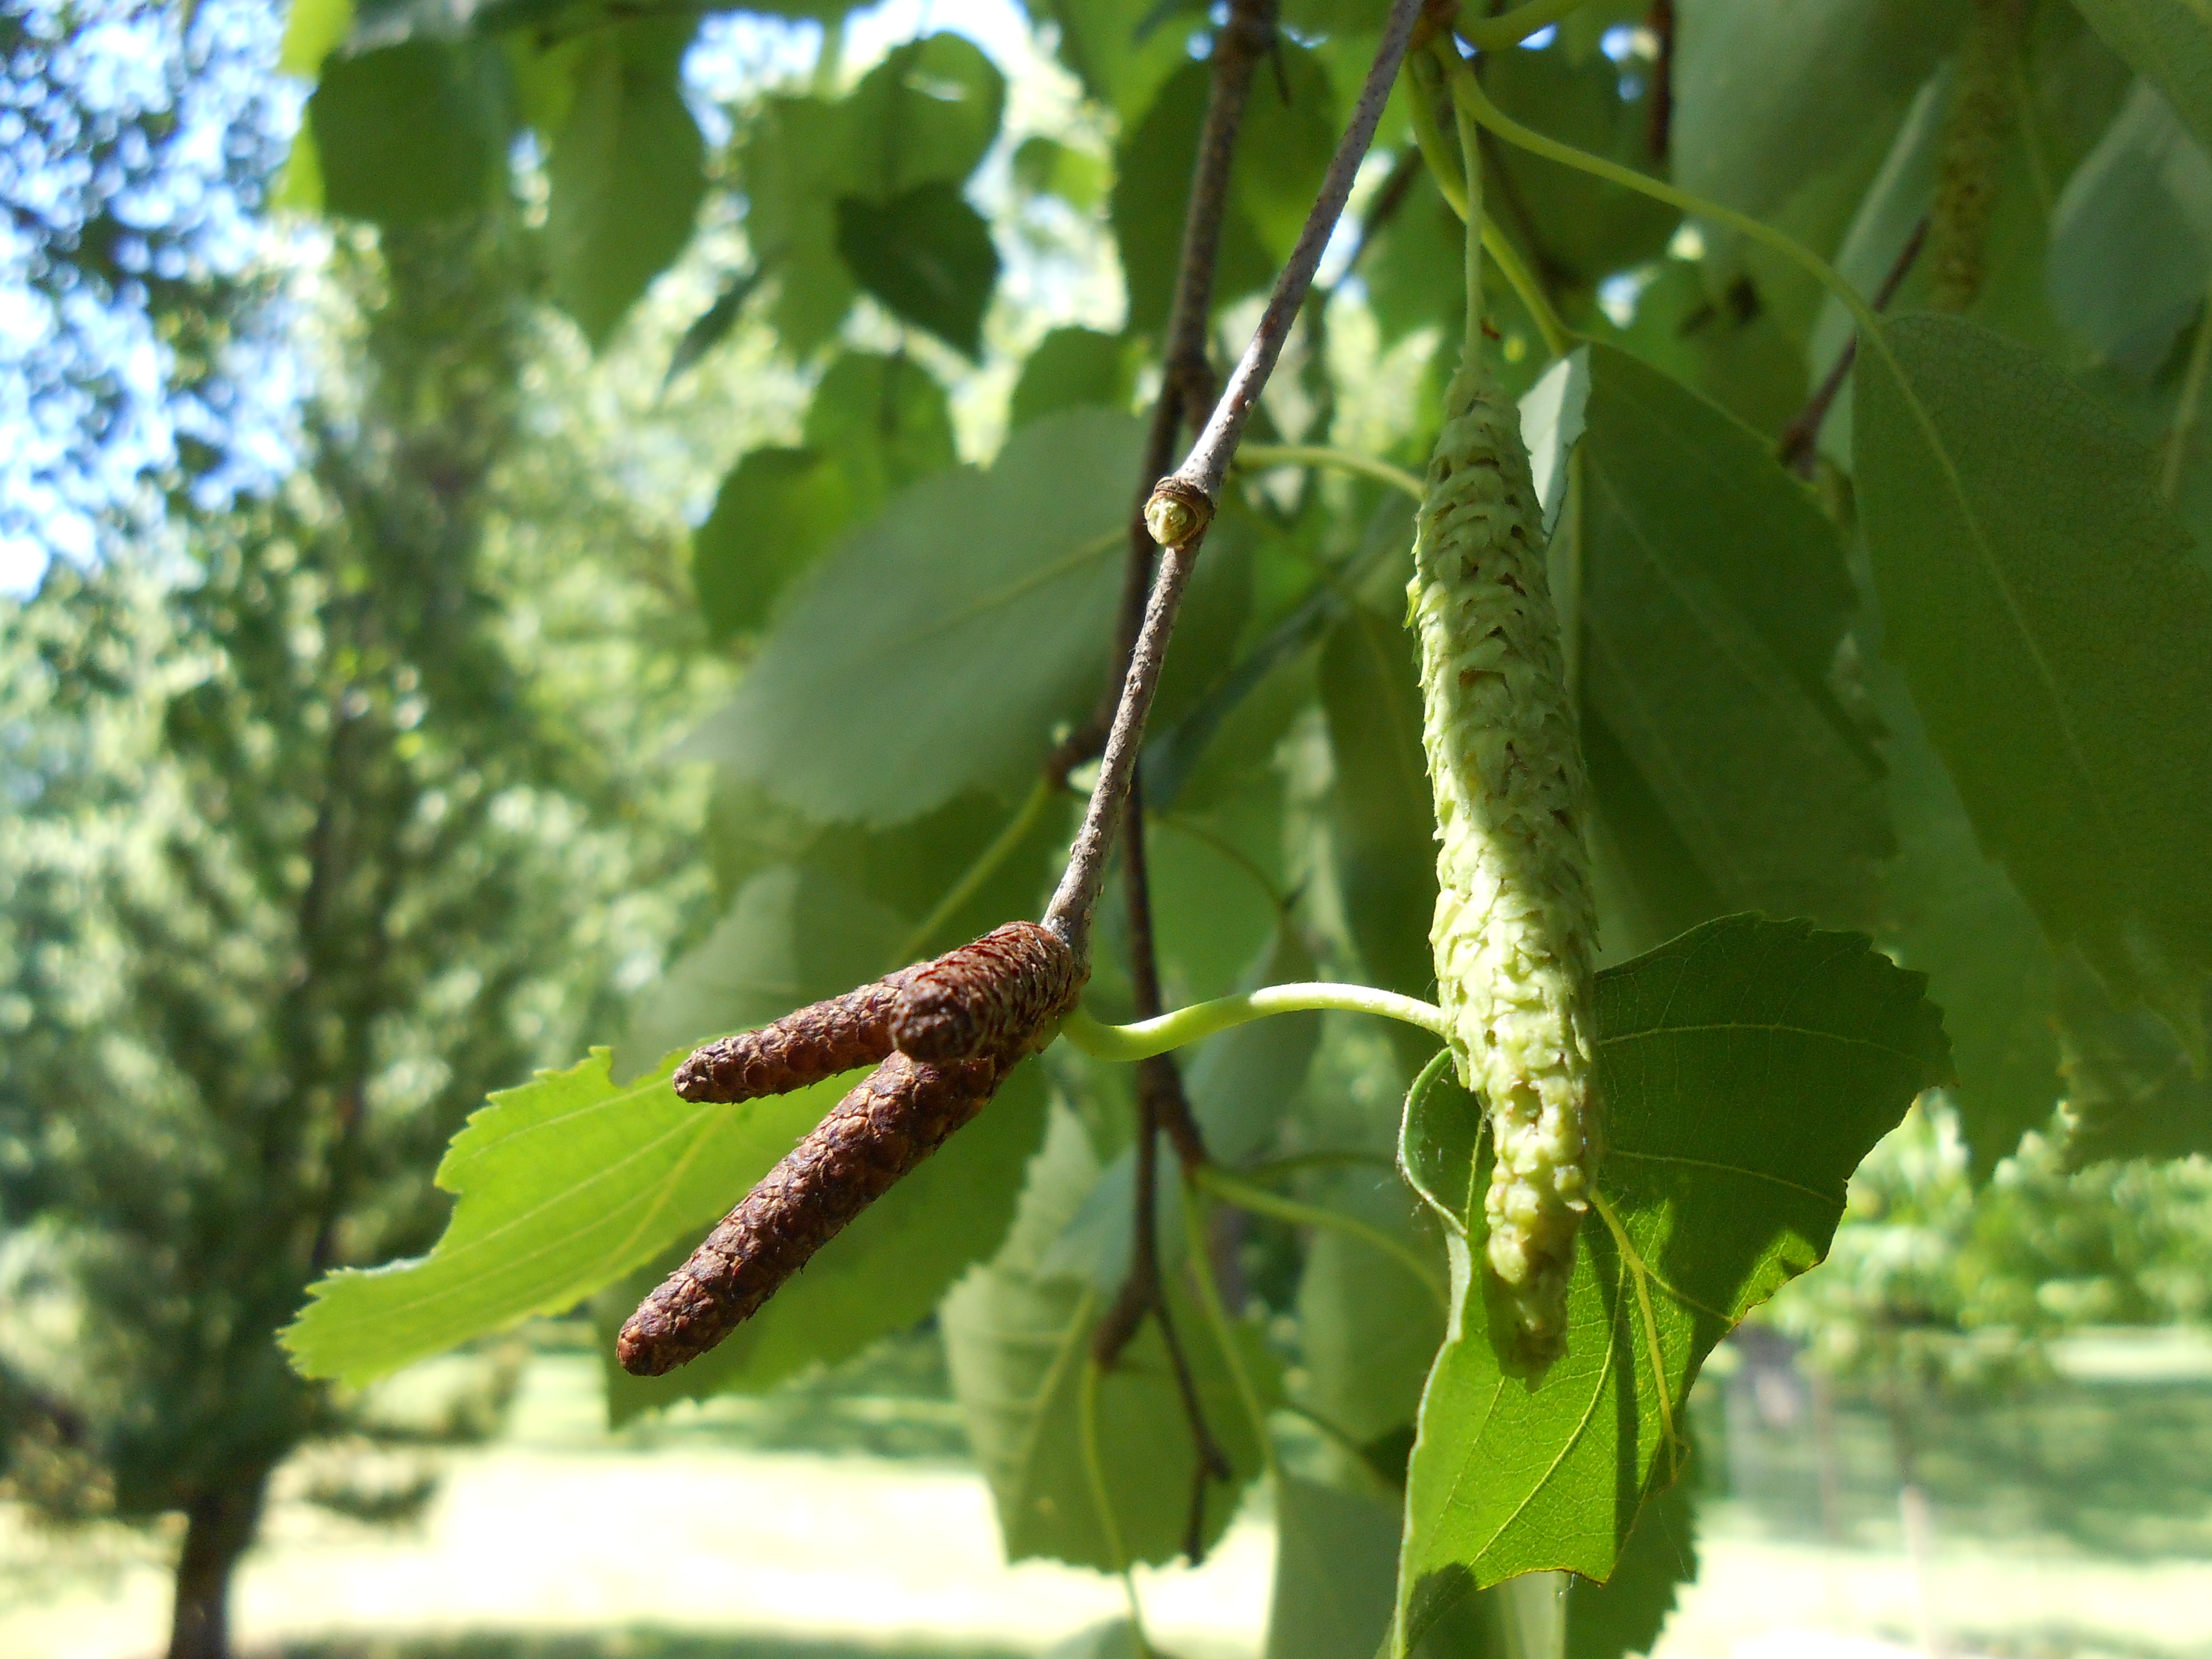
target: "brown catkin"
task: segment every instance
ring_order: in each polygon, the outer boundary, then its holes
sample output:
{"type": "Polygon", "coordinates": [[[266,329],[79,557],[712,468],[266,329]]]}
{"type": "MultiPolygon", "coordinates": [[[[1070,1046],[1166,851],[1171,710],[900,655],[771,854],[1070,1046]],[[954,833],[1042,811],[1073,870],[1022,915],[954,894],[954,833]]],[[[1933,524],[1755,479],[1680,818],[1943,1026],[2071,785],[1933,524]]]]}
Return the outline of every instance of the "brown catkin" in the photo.
{"type": "Polygon", "coordinates": [[[918,1060],[938,1065],[1002,1051],[1070,1006],[1079,968],[1067,944],[1056,933],[1026,921],[1007,924],[923,967],[909,971],[891,1018],[891,1036],[897,1050],[918,1060]]]}
{"type": "Polygon", "coordinates": [[[1012,1062],[988,1057],[933,1067],[895,1053],[866,1078],[715,1227],[687,1261],[652,1292],[626,1322],[617,1340],[619,1362],[634,1376],[659,1376],[710,1350],[753,1313],[821,1247],[981,1110],[1012,1062]]]}
{"type": "Polygon", "coordinates": [[[1044,1040],[1080,994],[1083,975],[1072,950],[1058,934],[1026,921],[1009,924],[933,962],[793,1013],[766,1028],[701,1048],[678,1072],[678,1091],[690,1100],[738,1100],[799,1086],[874,1058],[881,1062],[720,1222],[688,1260],[642,1303],[617,1338],[618,1359],[632,1375],[658,1376],[711,1349],[757,1310],[821,1248],[987,1106],[1007,1073],[1044,1040]]]}
{"type": "Polygon", "coordinates": [[[902,991],[916,970],[910,968],[838,997],[804,1007],[768,1025],[702,1046],[678,1067],[672,1084],[680,1098],[696,1103],[735,1103],[786,1092],[884,1059],[894,1051],[893,1021],[902,991]]]}

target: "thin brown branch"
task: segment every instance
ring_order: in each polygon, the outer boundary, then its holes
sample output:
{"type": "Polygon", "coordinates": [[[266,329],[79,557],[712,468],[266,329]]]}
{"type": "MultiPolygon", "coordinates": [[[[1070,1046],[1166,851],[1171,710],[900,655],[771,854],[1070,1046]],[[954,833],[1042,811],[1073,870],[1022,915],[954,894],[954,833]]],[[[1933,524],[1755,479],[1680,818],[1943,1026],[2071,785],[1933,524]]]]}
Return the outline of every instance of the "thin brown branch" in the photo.
{"type": "Polygon", "coordinates": [[[1216,497],[1238,442],[1278,359],[1367,152],[1398,72],[1419,9],[1419,0],[1393,0],[1376,56],[1314,204],[1271,295],[1262,318],[1193,450],[1174,477],[1212,501],[1216,497]]]}
{"type": "MultiPolygon", "coordinates": [[[[1856,331],[1846,342],[1832,368],[1803,408],[1784,430],[1778,442],[1778,457],[1784,465],[1800,477],[1813,475],[1818,434],[1855,362],[1857,340],[1856,331]]],[[[1871,301],[1873,310],[1885,311],[1908,276],[1928,238],[1930,217],[1923,213],[1913,228],[1871,301]]]]}

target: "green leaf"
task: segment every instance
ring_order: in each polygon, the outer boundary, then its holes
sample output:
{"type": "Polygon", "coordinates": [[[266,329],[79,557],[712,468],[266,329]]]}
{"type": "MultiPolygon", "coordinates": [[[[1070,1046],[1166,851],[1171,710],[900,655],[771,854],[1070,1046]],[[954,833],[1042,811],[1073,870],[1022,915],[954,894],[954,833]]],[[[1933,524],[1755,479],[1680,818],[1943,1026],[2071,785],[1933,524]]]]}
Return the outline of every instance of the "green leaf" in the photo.
{"type": "Polygon", "coordinates": [[[1656,1492],[1642,1506],[1612,1578],[1601,1584],[1576,1575],[1566,1583],[1566,1647],[1562,1659],[1623,1659],[1626,1655],[1649,1655],[1656,1646],[1681,1586],[1696,1581],[1698,1564],[1695,1540],[1694,1476],[1686,1476],[1656,1492]]]}
{"type": "Polygon", "coordinates": [[[331,59],[307,106],[307,118],[319,161],[327,211],[396,227],[467,213],[486,205],[503,186],[507,110],[504,62],[495,48],[476,43],[447,45],[424,40],[331,59]]]}
{"type": "Polygon", "coordinates": [[[1133,418],[1086,410],[1046,417],[1014,434],[988,472],[963,469],[924,479],[806,574],[732,700],[684,745],[689,756],[710,759],[817,819],[889,825],[918,816],[971,787],[1018,791],[1049,749],[1053,721],[1080,715],[1097,692],[1109,646],[1141,431],[1133,418]]]}
{"type": "Polygon", "coordinates": [[[1012,176],[1017,190],[1028,197],[1054,196],[1080,214],[1089,214],[1104,199],[1109,184],[1109,166],[1103,158],[1038,134],[1024,140],[1012,156],[1012,176]]]}
{"type": "Polygon", "coordinates": [[[1842,1214],[1850,1173],[1919,1092],[1947,1075],[1947,1047],[1922,976],[1894,968],[1857,935],[1816,933],[1808,925],[1736,916],[1712,922],[1598,980],[1598,1073],[1609,1149],[1599,1182],[1645,1272],[1635,1273],[1597,1216],[1583,1228],[1571,1283],[1569,1352],[1534,1389],[1504,1375],[1493,1349],[1481,1276],[1486,1171],[1475,1154],[1480,1115],[1474,1098],[1442,1083],[1407,1119],[1402,1157],[1410,1177],[1451,1230],[1460,1332],[1437,1357],[1409,1473],[1408,1527],[1401,1594],[1416,1635],[1468,1591],[1537,1569],[1565,1568],[1600,1581],[1611,1577],[1644,1498],[1677,1474],[1686,1398],[1705,1355],[1753,1306],[1820,1260],[1842,1214]]]}
{"type": "Polygon", "coordinates": [[[722,1213],[818,1121],[843,1091],[847,1079],[735,1108],[682,1102],[668,1082],[681,1053],[670,1054],[654,1071],[624,1085],[612,1081],[608,1049],[598,1048],[574,1067],[493,1095],[454,1139],[437,1171],[438,1185],[458,1199],[451,1221],[430,1255],[368,1270],[341,1269],[310,1286],[311,1300],[282,1338],[298,1370],[357,1386],[533,1314],[562,1312],[722,1213]]]}
{"type": "Polygon", "coordinates": [[[546,247],[554,299],[577,321],[595,348],[604,343],[623,316],[687,245],[704,187],[703,143],[679,88],[682,57],[696,24],[689,17],[675,23],[627,26],[615,33],[616,48],[580,56],[574,103],[554,143],[549,167],[546,247]]]}
{"type": "Polygon", "coordinates": [[[1164,7],[1156,0],[1024,0],[1032,21],[1057,33],[1056,52],[1088,94],[1116,112],[1125,130],[1154,106],[1161,85],[1190,61],[1188,46],[1194,27],[1206,21],[1196,5],[1164,7]]]}
{"type": "Polygon", "coordinates": [[[1674,180],[1685,189],[1753,215],[1767,215],[1837,160],[1863,134],[1878,130],[1882,137],[1922,81],[1950,51],[1966,8],[1957,0],[1804,0],[1784,9],[1763,0],[1681,0],[1675,45],[1671,153],[1674,180]]]}
{"type": "MultiPolygon", "coordinates": [[[[1151,1321],[1096,1387],[1096,1443],[1113,1534],[1103,1524],[1085,1453],[1085,1379],[1092,1333],[1105,1300],[1085,1276],[1044,1276],[1037,1266],[1097,1178],[1097,1169],[1078,1121],[1056,1111],[1005,1249],[995,1262],[973,1272],[947,1295],[939,1312],[955,1390],[967,1416],[973,1451],[992,1488],[1009,1560],[1045,1556],[1113,1571],[1131,1562],[1164,1563],[1181,1550],[1196,1458],[1156,1322],[1151,1321]]],[[[1210,1427],[1236,1470],[1231,1482],[1208,1485],[1202,1536],[1209,1545],[1222,1534],[1261,1462],[1256,1433],[1212,1331],[1176,1274],[1169,1277],[1168,1297],[1210,1427]]],[[[1256,1327],[1236,1327],[1239,1356],[1266,1411],[1276,1399],[1278,1370],[1256,1327]]]]}
{"type": "Polygon", "coordinates": [[[2103,40],[2139,73],[2153,81],[2200,142],[2212,148],[2212,21],[2203,0],[2075,0],[2075,4],[2103,40]]]}
{"type": "Polygon", "coordinates": [[[2114,420],[2041,359],[1979,327],[1955,319],[1914,316],[1884,326],[1896,368],[1874,350],[1861,365],[1856,433],[1859,499],[1891,656],[1902,665],[1931,742],[1944,759],[1987,853],[2002,862],[2053,940],[2078,946],[2121,995],[2149,1000],[2185,1032],[2197,1027],[2199,991],[2212,961],[2212,581],[2153,487],[2153,460],[2114,420]]]}
{"type": "Polygon", "coordinates": [[[1044,1076],[1037,1066],[1017,1068],[984,1112],[828,1243],[765,1307],[708,1354],[659,1378],[631,1377],[615,1362],[612,1337],[623,1318],[681,1257],[664,1261],[659,1272],[632,1278],[621,1296],[603,1296],[602,1352],[610,1420],[615,1425],[679,1400],[763,1389],[817,1364],[836,1364],[892,1332],[908,1329],[928,1315],[956,1278],[999,1249],[1013,1217],[1026,1169],[1045,1132],[1047,1100],[1044,1076]]]}
{"type": "Polygon", "coordinates": [[[939,32],[896,47],[860,80],[840,106],[850,171],[848,189],[871,201],[884,204],[926,184],[959,185],[969,179],[999,132],[1005,98],[1006,80],[989,59],[972,41],[959,34],[939,32]]]}
{"type": "Polygon", "coordinates": [[[713,640],[760,626],[792,578],[808,567],[847,525],[872,518],[894,490],[955,463],[949,404],[936,379],[912,358],[846,350],[833,362],[817,386],[805,417],[805,449],[765,448],[744,455],[720,487],[714,511],[693,538],[693,579],[713,640]]]}
{"type": "MultiPolygon", "coordinates": [[[[1424,1383],[1445,1333],[1444,1314],[1433,1292],[1399,1261],[1370,1244],[1339,1231],[1318,1231],[1310,1244],[1297,1294],[1300,1336],[1310,1404],[1331,1424],[1365,1445],[1414,1423],[1424,1383]]],[[[1339,1173],[1313,1200],[1352,1217],[1432,1259],[1439,1257],[1436,1232],[1395,1176],[1388,1170],[1356,1168],[1339,1173]]]]}
{"type": "Polygon", "coordinates": [[[350,0],[295,0],[289,9],[279,51],[278,67],[283,73],[300,77],[314,78],[330,53],[344,41],[353,27],[354,8],[350,0]]]}
{"type": "Polygon", "coordinates": [[[784,866],[764,871],[746,883],[716,928],[639,999],[616,1065],[618,1076],[678,1047],[686,1049],[722,1034],[761,1025],[797,1008],[879,977],[892,968],[908,926],[897,914],[818,868],[784,866]]]}
{"type": "MultiPolygon", "coordinates": [[[[1283,76],[1291,95],[1286,103],[1272,71],[1255,76],[1224,212],[1213,298],[1217,307],[1267,284],[1304,221],[1334,144],[1332,100],[1326,72],[1305,48],[1285,45],[1279,48],[1283,76]]],[[[1167,322],[1211,71],[1204,63],[1188,63],[1166,83],[1142,121],[1127,129],[1117,149],[1110,212],[1128,295],[1127,327],[1135,333],[1157,333],[1167,322]]]]}
{"type": "MultiPolygon", "coordinates": [[[[1892,848],[1876,759],[1827,684],[1854,599],[1838,533],[1758,434],[1686,387],[1620,349],[1592,344],[1581,449],[1585,476],[1583,604],[1587,702],[1694,866],[1686,879],[1720,910],[1760,909],[1855,923],[1871,919],[1875,862],[1892,848]]],[[[1601,812],[1628,827],[1641,815],[1623,796],[1618,769],[1594,752],[1601,812]]]]}
{"type": "Polygon", "coordinates": [[[2106,1159],[2172,1159],[2212,1153],[2212,1082],[2193,1066],[2165,1023],[2144,1009],[2118,1010],[2086,967],[2071,957],[2058,963],[2057,1010],[2066,1090],[2064,1153],[2069,1164],[2078,1169],[2106,1159]]]}
{"type": "Polygon", "coordinates": [[[747,203],[744,227],[748,241],[775,286],[768,313],[783,349],[794,358],[804,359],[837,331],[858,290],[836,248],[836,201],[854,190],[848,175],[843,124],[838,108],[816,98],[764,97],[738,147],[738,170],[747,203]]]}
{"type": "Polygon", "coordinates": [[[1275,1487],[1276,1558],[1264,1659],[1341,1659],[1375,1654],[1388,1632],[1393,1610],[1392,1589],[1402,1521],[1398,1505],[1288,1474],[1275,1487]]]}
{"type": "Polygon", "coordinates": [[[912,357],[847,349],[834,360],[817,385],[804,422],[805,443],[835,458],[852,483],[859,516],[869,515],[896,490],[953,465],[957,458],[950,406],[944,388],[929,371],[912,357]]]}
{"type": "Polygon", "coordinates": [[[1413,643],[1401,621],[1356,608],[1338,625],[1323,648],[1319,679],[1338,777],[1328,804],[1346,919],[1370,982],[1407,994],[1425,997],[1434,984],[1434,966],[1428,935],[1436,901],[1433,807],[1422,741],[1422,705],[1413,643]]]}
{"type": "Polygon", "coordinates": [[[1135,390],[1135,367],[1129,344],[1120,337],[1082,327],[1065,327],[1048,332],[1024,362],[1011,399],[1008,416],[1010,430],[1063,409],[1087,406],[1127,410],[1135,390]]]}
{"type": "Polygon", "coordinates": [[[2154,368],[2164,362],[2173,339],[2203,301],[2212,268],[2212,158],[2188,132],[2150,82],[2138,77],[2101,140],[2069,179],[2051,218],[2046,283],[2053,313],[2103,356],[2126,356],[2154,368]]]}
{"type": "Polygon", "coordinates": [[[663,394],[680,377],[730,336],[746,303],[766,274],[757,267],[733,273],[708,308],[692,322],[677,343],[662,380],[663,394]]]}
{"type": "Polygon", "coordinates": [[[1931,995],[1942,1006],[1958,1077],[1950,1091],[1978,1181],[2015,1149],[2024,1131],[2047,1127],[2061,1091],[2054,998],[2057,966],[2034,917],[2003,872],[1984,856],[1952,781],[1929,744],[1899,674],[1889,665],[1877,665],[1871,677],[1886,741],[1899,843],[1898,855],[1883,872],[1881,944],[1901,964],[1929,975],[1931,995]]]}
{"type": "Polygon", "coordinates": [[[988,223],[965,200],[956,184],[934,183],[921,185],[880,205],[858,198],[841,198],[836,204],[836,250],[860,285],[898,316],[929,330],[972,359],[981,359],[981,325],[1000,266],[988,223]]]}
{"type": "Polygon", "coordinates": [[[710,640],[718,643],[761,625],[791,579],[808,567],[854,514],[850,486],[842,470],[829,457],[813,449],[772,447],[749,452],[724,478],[708,518],[693,535],[691,574],[710,640]]]}

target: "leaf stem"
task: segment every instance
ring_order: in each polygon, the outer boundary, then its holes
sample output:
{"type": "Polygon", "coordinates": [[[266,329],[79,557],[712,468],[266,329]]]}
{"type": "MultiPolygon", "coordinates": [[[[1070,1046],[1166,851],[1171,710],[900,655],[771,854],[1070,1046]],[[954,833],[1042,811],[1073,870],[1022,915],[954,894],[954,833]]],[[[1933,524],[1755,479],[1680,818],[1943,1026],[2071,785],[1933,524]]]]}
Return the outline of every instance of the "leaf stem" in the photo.
{"type": "MultiPolygon", "coordinates": [[[[1482,246],[1489,259],[1497,265],[1533,319],[1552,357],[1563,357],[1572,346],[1573,337],[1520,252],[1495,220],[1485,215],[1481,225],[1482,246]]],[[[1447,205],[1465,222],[1469,214],[1466,175],[1462,161],[1443,142],[1433,97],[1420,74],[1408,73],[1406,82],[1413,106],[1416,141],[1447,205]]],[[[1449,48],[1440,42],[1437,49],[1448,52],[1449,48]]]]}
{"type": "Polygon", "coordinates": [[[1390,1256],[1425,1287],[1443,1311],[1449,1312],[1445,1286],[1428,1263],[1406,1244],[1370,1224],[1334,1210],[1291,1199],[1243,1180],[1216,1164],[1189,1171],[1188,1181],[1209,1194],[1241,1208],[1297,1224],[1335,1231],[1390,1256]]]}
{"type": "Polygon", "coordinates": [[[1105,1025],[1079,1006],[1063,1020],[1060,1034],[1081,1053],[1104,1060],[1133,1061],[1162,1054],[1256,1019],[1289,1012],[1331,1010],[1375,1014],[1413,1024],[1443,1037],[1449,1036],[1444,1012],[1434,1005],[1376,988],[1329,982],[1291,982],[1214,1000],[1127,1025],[1105,1025]]]}
{"type": "Polygon", "coordinates": [[[1448,51],[1442,52],[1456,100],[1462,100],[1478,123],[1517,147],[1735,229],[1795,263],[1838,299],[1883,356],[1905,378],[1881,334],[1877,318],[1864,299],[1823,258],[1786,234],[1747,215],[1621,165],[1540,134],[1512,119],[1495,106],[1463,58],[1448,51]]]}
{"type": "Polygon", "coordinates": [[[1239,448],[1234,464],[1239,469],[1261,470],[1286,466],[1328,467],[1380,482],[1419,501],[1424,499],[1426,487],[1418,476],[1390,463],[1352,451],[1325,446],[1245,444],[1239,448]]]}
{"type": "MultiPolygon", "coordinates": [[[[1464,212],[1464,281],[1465,284],[1464,357],[1470,367],[1479,360],[1484,349],[1483,259],[1486,217],[1485,213],[1480,131],[1465,101],[1455,95],[1453,101],[1455,125],[1459,143],[1466,197],[1464,212]]],[[[1434,51],[1463,70],[1463,62],[1447,36],[1433,42],[1434,51]]]]}
{"type": "Polygon", "coordinates": [[[1675,1471],[1679,1471],[1684,1446],[1678,1430],[1666,1370],[1665,1356],[1650,1289],[1650,1273],[1607,1200],[1593,1188],[1590,1196],[1592,1205],[1608,1227],[1633,1284],[1662,1417],[1662,1435],[1675,1471]]]}

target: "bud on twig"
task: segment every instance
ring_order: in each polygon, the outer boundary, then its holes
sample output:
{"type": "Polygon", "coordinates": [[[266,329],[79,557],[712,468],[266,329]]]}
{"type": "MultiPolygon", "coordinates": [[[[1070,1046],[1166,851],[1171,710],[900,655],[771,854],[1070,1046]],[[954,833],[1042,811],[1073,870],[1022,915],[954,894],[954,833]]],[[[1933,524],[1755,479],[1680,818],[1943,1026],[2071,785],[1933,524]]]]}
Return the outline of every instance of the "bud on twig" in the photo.
{"type": "Polygon", "coordinates": [[[1152,538],[1163,547],[1180,547],[1187,544],[1206,531],[1213,515],[1216,504],[1202,488],[1178,477],[1170,476],[1159,480],[1145,505],[1144,518],[1152,538]]]}

